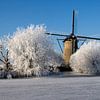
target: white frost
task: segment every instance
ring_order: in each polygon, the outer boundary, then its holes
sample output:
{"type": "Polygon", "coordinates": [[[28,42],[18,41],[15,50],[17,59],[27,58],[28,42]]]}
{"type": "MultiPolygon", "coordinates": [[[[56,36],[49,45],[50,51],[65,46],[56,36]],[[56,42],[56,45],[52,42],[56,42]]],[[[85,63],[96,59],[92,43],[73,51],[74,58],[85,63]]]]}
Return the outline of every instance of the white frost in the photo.
{"type": "Polygon", "coordinates": [[[70,63],[71,68],[76,72],[84,73],[91,74],[99,73],[100,71],[100,42],[95,41],[91,41],[87,43],[80,47],[80,49],[75,53],[71,56],[70,63]]]}
{"type": "Polygon", "coordinates": [[[46,66],[50,66],[51,64],[56,65],[60,64],[58,54],[56,53],[55,52],[51,41],[49,37],[45,34],[46,30],[45,26],[41,25],[37,25],[37,26],[32,25],[25,28],[18,28],[16,32],[14,34],[9,41],[8,45],[9,49],[9,57],[11,61],[13,66],[14,66],[14,70],[15,70],[20,73],[23,74],[29,74],[29,76],[32,72],[33,73],[38,76],[40,76],[42,70],[39,69],[43,68],[42,69],[46,66]]]}

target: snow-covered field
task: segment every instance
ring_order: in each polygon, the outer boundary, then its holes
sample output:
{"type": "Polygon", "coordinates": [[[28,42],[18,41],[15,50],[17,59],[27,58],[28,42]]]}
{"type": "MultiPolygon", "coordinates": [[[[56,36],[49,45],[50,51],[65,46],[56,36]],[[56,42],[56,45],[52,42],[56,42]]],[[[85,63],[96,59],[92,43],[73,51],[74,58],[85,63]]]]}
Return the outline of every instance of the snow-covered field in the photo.
{"type": "Polygon", "coordinates": [[[18,79],[4,80],[0,80],[0,100],[100,100],[100,77],[41,77],[43,78],[38,78],[22,79],[18,79]]]}

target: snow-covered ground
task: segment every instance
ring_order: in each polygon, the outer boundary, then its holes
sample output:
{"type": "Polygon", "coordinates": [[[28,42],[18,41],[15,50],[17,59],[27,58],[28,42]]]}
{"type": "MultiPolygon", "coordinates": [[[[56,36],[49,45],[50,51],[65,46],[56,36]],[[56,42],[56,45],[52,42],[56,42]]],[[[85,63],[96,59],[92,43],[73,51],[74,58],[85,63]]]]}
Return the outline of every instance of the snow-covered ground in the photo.
{"type": "Polygon", "coordinates": [[[39,78],[21,79],[16,79],[4,80],[0,80],[0,100],[100,100],[100,77],[41,77],[43,78],[39,78]]]}

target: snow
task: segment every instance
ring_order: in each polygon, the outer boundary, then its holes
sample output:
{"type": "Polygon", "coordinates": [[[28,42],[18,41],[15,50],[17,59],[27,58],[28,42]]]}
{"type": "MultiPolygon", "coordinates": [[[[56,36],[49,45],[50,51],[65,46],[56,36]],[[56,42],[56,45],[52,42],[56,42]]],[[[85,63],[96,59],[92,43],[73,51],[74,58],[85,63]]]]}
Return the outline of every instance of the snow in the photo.
{"type": "Polygon", "coordinates": [[[0,100],[100,100],[100,77],[62,77],[56,76],[58,77],[45,77],[39,78],[21,79],[14,79],[4,80],[0,80],[0,100]]]}

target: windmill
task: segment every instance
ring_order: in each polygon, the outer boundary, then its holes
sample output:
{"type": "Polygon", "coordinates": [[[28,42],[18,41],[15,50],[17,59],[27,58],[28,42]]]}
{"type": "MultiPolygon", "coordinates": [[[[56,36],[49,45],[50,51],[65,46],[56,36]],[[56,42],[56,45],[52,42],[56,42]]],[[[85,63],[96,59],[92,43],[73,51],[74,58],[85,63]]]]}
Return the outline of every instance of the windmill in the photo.
{"type": "Polygon", "coordinates": [[[69,65],[70,56],[77,51],[78,47],[78,42],[84,40],[82,39],[86,40],[89,39],[96,40],[100,40],[100,38],[98,38],[83,36],[75,35],[74,29],[75,25],[75,10],[73,10],[72,24],[72,31],[69,35],[63,34],[48,33],[45,34],[50,35],[57,36],[61,37],[59,36],[64,37],[66,38],[62,39],[57,39],[57,40],[62,52],[63,52],[63,58],[65,62],[66,65],[69,65]],[[64,46],[63,50],[62,50],[59,40],[62,40],[64,44],[64,46]]]}

